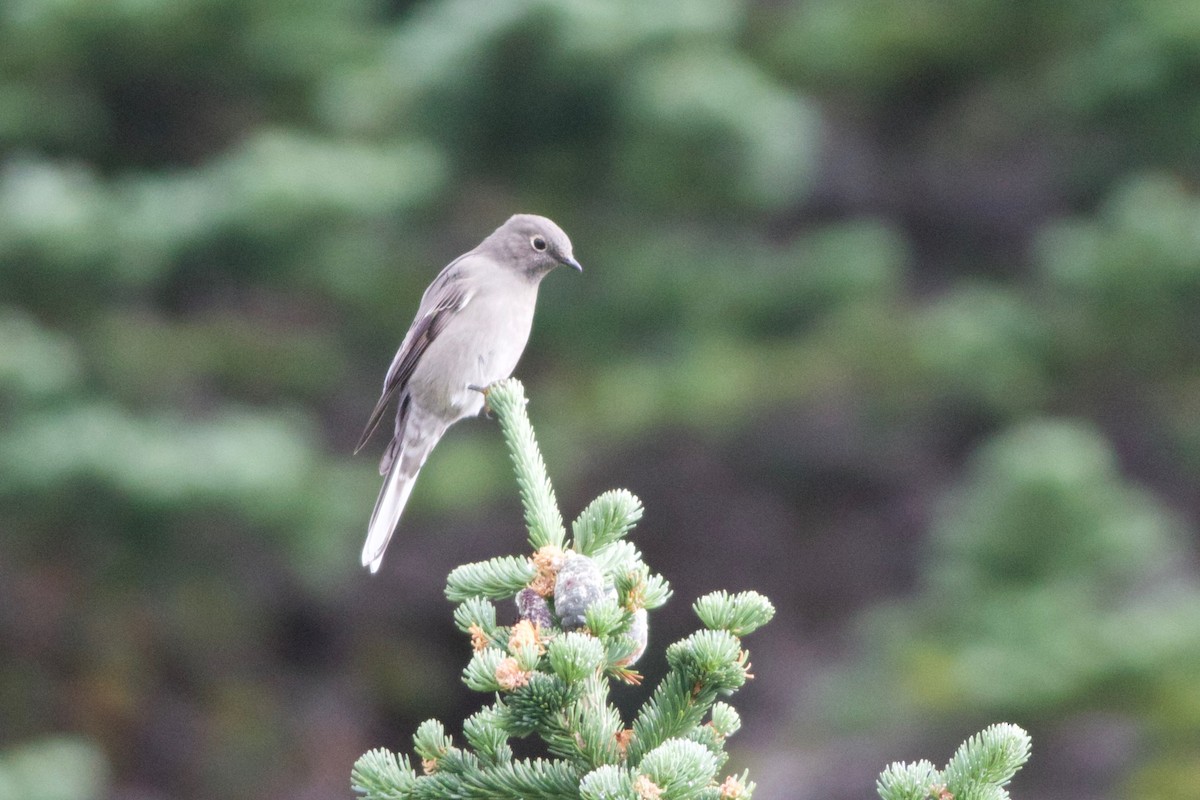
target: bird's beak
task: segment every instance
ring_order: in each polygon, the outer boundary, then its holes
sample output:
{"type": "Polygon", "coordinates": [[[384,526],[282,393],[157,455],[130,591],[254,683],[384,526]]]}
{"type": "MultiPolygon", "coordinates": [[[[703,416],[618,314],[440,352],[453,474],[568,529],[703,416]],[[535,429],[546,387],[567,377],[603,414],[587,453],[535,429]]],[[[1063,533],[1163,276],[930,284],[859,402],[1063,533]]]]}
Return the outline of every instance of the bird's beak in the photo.
{"type": "Polygon", "coordinates": [[[584,270],[577,260],[571,256],[565,256],[560,259],[561,263],[572,268],[581,273],[584,270]]]}

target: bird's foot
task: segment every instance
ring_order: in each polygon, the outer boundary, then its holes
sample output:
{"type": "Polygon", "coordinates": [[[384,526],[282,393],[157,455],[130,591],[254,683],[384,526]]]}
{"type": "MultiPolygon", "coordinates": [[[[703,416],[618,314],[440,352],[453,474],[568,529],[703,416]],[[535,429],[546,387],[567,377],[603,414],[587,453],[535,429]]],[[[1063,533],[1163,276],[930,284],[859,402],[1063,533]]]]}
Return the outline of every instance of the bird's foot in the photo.
{"type": "Polygon", "coordinates": [[[492,411],[488,402],[488,394],[491,388],[491,385],[485,386],[481,386],[474,384],[468,384],[467,388],[472,391],[476,391],[482,394],[484,398],[484,403],[482,411],[483,415],[489,420],[493,417],[492,411]]]}

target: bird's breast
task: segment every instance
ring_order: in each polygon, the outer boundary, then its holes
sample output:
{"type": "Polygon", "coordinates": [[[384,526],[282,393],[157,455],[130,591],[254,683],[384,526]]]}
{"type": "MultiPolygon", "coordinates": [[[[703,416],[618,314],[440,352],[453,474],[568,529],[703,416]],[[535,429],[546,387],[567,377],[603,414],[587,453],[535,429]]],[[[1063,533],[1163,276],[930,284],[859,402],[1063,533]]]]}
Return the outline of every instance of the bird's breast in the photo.
{"type": "Polygon", "coordinates": [[[484,387],[511,375],[527,343],[531,328],[536,292],[512,291],[478,291],[429,346],[410,381],[410,391],[414,402],[449,419],[457,419],[479,413],[484,402],[480,392],[467,388],[472,385],[484,387]]]}

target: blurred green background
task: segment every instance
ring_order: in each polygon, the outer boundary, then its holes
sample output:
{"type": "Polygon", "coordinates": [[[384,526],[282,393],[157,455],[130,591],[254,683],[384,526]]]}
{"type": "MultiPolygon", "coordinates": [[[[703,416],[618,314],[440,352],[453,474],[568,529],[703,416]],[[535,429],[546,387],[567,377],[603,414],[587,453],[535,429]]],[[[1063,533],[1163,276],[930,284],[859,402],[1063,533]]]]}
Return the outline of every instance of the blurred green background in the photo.
{"type": "Polygon", "coordinates": [[[763,590],[780,615],[750,642],[757,678],[739,697],[746,728],[733,742],[734,766],[751,768],[761,800],[866,798],[888,760],[943,757],[987,722],[1014,721],[1032,732],[1036,755],[1016,787],[1025,800],[1194,799],[1200,786],[1200,585],[1196,549],[1200,456],[1200,4],[1189,0],[758,0],[573,0],[3,0],[0,16],[0,800],[346,797],[352,760],[375,745],[405,750],[420,719],[458,722],[479,705],[458,679],[468,654],[440,591],[452,566],[523,548],[520,508],[494,422],[459,424],[429,461],[380,576],[361,571],[357,557],[378,484],[378,443],[356,459],[350,452],[423,289],[439,268],[519,210],[551,215],[569,232],[586,271],[549,276],[520,376],[567,517],[604,488],[627,486],[648,508],[635,540],[677,596],[652,622],[647,684],[663,672],[662,646],[693,629],[690,600],[715,588],[763,590]]]}

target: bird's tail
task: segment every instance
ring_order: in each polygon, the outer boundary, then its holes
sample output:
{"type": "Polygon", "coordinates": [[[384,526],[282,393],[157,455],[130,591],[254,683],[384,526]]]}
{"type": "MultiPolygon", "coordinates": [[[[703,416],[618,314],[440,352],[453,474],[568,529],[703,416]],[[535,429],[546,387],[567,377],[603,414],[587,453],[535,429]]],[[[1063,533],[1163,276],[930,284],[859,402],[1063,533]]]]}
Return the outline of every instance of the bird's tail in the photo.
{"type": "Polygon", "coordinates": [[[386,475],[368,527],[368,534],[362,553],[362,564],[375,574],[379,569],[386,549],[393,535],[421,468],[429,454],[439,441],[447,426],[444,421],[418,412],[398,417],[396,434],[381,460],[381,469],[386,475]]]}
{"type": "Polygon", "coordinates": [[[386,549],[397,527],[401,514],[415,484],[419,468],[408,475],[401,460],[397,460],[391,466],[378,497],[368,528],[368,534],[362,552],[362,565],[370,568],[370,573],[376,573],[380,567],[386,549]]]}

